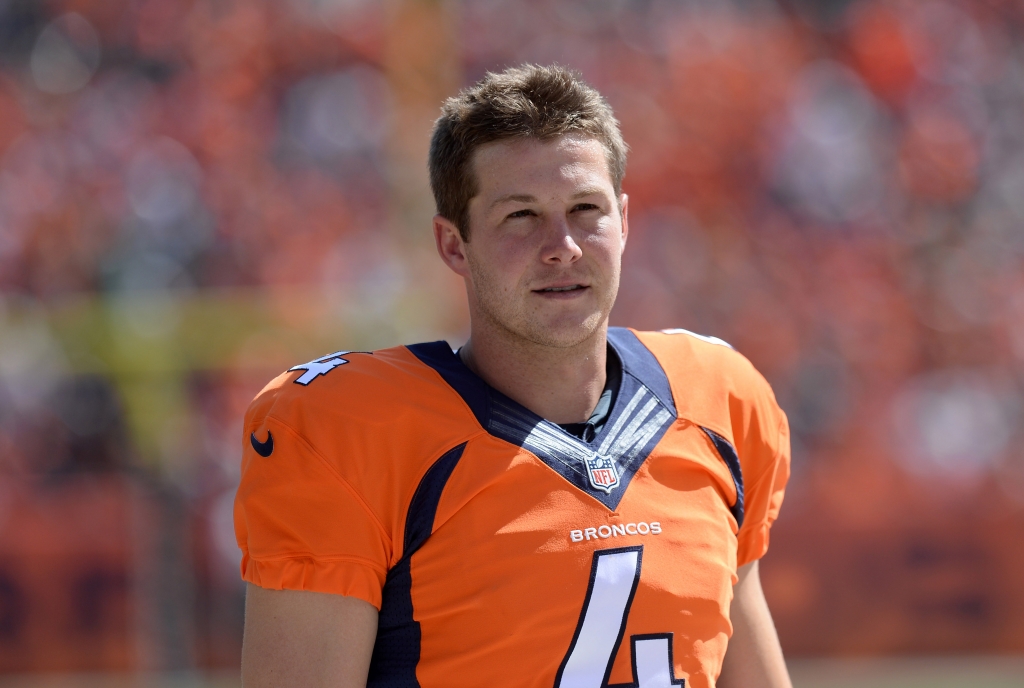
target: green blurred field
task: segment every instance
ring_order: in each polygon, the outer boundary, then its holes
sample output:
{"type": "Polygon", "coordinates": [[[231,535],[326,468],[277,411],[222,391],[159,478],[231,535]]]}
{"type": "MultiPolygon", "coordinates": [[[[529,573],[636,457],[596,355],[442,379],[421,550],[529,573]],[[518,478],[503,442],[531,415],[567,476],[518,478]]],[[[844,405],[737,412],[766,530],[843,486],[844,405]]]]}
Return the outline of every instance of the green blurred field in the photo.
{"type": "MultiPolygon", "coordinates": [[[[789,662],[795,688],[1024,688],[1024,657],[995,657],[941,658],[935,657],[843,660],[827,659],[796,660],[789,662]]],[[[236,674],[232,672],[211,675],[141,676],[121,676],[105,674],[85,675],[68,675],[14,676],[0,677],[0,688],[237,688],[240,684],[236,674]]]]}
{"type": "Polygon", "coordinates": [[[1024,657],[993,657],[947,658],[905,658],[849,660],[822,659],[790,661],[790,668],[795,688],[1024,688],[1024,657]]]}

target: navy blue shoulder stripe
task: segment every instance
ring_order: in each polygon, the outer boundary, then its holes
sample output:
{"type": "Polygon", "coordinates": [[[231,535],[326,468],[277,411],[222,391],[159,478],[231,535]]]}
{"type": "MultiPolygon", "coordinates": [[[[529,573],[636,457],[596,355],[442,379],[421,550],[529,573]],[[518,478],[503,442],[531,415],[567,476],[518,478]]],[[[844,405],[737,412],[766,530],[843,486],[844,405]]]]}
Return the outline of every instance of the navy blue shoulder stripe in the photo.
{"type": "Polygon", "coordinates": [[[407,559],[422,546],[431,533],[441,494],[465,449],[467,442],[463,442],[442,455],[428,470],[422,479],[410,503],[405,527],[403,553],[403,558],[407,559]]]}
{"type": "Polygon", "coordinates": [[[674,416],[676,410],[669,380],[657,358],[636,336],[631,330],[619,327],[608,328],[607,338],[618,354],[625,374],[629,374],[643,383],[674,416]]]}
{"type": "Polygon", "coordinates": [[[744,518],[744,486],[741,465],[736,450],[728,440],[705,427],[700,427],[709,438],[728,468],[735,484],[737,495],[736,503],[729,509],[736,519],[738,528],[742,526],[744,518]]]}
{"type": "Polygon", "coordinates": [[[489,416],[489,389],[486,383],[461,362],[458,356],[454,355],[446,340],[427,343],[415,344],[407,347],[417,358],[440,374],[444,381],[460,395],[473,412],[481,426],[486,428],[489,416]]]}
{"type": "Polygon", "coordinates": [[[415,618],[411,595],[411,579],[410,558],[424,544],[431,534],[441,493],[466,448],[465,442],[445,453],[429,468],[414,493],[407,514],[403,545],[403,554],[399,562],[388,572],[383,590],[376,641],[373,650],[366,688],[419,688],[415,669],[420,659],[421,629],[415,618]]]}

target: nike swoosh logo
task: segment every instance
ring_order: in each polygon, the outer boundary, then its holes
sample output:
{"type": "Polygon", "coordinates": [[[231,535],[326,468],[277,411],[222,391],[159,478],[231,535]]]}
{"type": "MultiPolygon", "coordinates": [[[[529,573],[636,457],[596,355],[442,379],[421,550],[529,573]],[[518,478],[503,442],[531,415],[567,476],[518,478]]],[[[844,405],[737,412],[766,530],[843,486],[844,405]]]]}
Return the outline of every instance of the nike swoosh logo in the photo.
{"type": "Polygon", "coordinates": [[[258,441],[254,433],[251,433],[250,438],[251,444],[254,450],[261,456],[268,457],[272,454],[274,447],[273,437],[271,432],[268,430],[267,440],[263,442],[258,441]]]}

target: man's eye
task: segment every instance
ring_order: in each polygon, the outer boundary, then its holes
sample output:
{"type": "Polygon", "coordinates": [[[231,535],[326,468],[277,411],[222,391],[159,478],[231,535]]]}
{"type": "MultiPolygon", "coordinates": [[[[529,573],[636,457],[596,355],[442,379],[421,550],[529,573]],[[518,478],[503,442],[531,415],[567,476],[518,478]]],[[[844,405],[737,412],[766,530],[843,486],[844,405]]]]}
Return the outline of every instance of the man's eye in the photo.
{"type": "Polygon", "coordinates": [[[598,209],[597,205],[590,203],[581,203],[574,206],[573,211],[585,211],[598,209]]]}
{"type": "Polygon", "coordinates": [[[517,218],[530,216],[534,215],[533,211],[528,209],[523,209],[525,210],[520,210],[512,213],[508,215],[508,218],[517,218]]]}

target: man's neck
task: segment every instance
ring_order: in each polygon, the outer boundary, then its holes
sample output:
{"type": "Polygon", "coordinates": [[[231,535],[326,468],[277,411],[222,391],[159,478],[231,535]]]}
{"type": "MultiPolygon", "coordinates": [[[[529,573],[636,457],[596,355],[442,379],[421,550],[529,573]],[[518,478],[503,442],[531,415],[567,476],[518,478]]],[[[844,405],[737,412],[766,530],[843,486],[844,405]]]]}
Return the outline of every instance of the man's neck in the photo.
{"type": "Polygon", "coordinates": [[[519,341],[512,341],[500,336],[490,336],[484,332],[473,332],[470,340],[459,352],[465,364],[491,386],[540,416],[555,423],[574,423],[587,421],[598,402],[606,381],[607,324],[598,328],[590,338],[572,348],[556,348],[519,341]]]}

